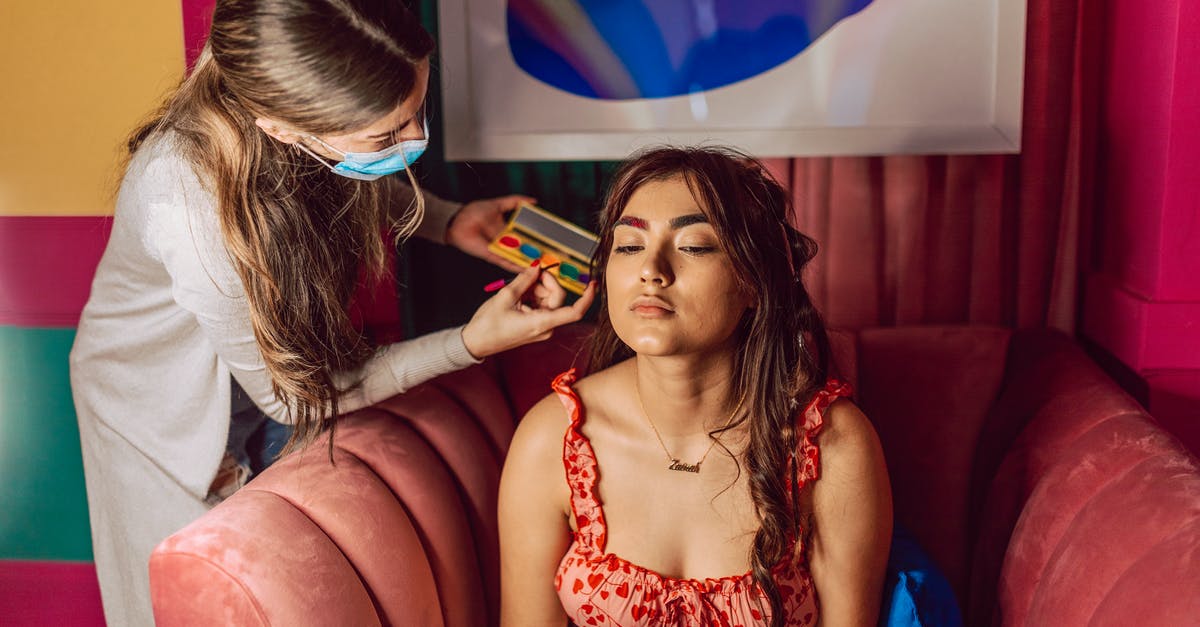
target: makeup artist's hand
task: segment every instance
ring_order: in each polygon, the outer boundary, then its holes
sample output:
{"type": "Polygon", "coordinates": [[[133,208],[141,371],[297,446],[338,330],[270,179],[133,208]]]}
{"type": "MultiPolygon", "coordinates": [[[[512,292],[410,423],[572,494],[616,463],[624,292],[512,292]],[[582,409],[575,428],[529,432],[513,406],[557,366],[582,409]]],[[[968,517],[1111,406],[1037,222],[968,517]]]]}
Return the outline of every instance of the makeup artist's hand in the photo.
{"type": "Polygon", "coordinates": [[[535,199],[520,195],[509,195],[502,197],[476,200],[465,205],[456,213],[447,229],[445,239],[447,244],[455,247],[468,254],[489,262],[511,272],[521,272],[521,267],[489,251],[487,246],[503,229],[506,223],[503,213],[516,209],[522,203],[533,204],[535,199]]]}
{"type": "Polygon", "coordinates": [[[463,341],[470,354],[479,359],[519,346],[549,338],[555,328],[581,319],[593,302],[595,291],[594,282],[589,284],[581,297],[571,306],[563,306],[566,292],[551,273],[543,273],[537,266],[522,271],[509,283],[481,305],[462,332],[463,341]]]}

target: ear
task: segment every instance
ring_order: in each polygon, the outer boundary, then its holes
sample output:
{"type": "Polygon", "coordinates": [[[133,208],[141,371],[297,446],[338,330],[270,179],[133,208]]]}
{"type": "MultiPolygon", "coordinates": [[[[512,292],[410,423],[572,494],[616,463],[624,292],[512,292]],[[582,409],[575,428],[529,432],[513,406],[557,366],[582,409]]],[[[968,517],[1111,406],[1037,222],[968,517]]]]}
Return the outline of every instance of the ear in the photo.
{"type": "Polygon", "coordinates": [[[294,131],[288,129],[278,122],[264,118],[259,117],[255,119],[255,124],[267,135],[285,144],[297,144],[303,137],[294,131]]]}

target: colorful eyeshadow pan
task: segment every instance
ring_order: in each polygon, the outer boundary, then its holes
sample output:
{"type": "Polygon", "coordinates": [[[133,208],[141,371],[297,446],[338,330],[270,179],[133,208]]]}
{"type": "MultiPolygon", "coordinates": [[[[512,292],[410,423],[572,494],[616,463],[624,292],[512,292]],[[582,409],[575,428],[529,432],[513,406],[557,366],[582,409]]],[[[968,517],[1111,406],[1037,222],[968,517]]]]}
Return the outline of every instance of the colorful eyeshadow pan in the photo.
{"type": "MultiPolygon", "coordinates": [[[[489,250],[503,258],[522,266],[540,266],[554,276],[563,287],[576,294],[582,294],[586,289],[589,269],[588,260],[594,252],[598,239],[595,235],[535,206],[523,204],[512,215],[505,229],[489,245],[489,250]]],[[[488,287],[494,290],[500,288],[493,284],[488,287]]]]}

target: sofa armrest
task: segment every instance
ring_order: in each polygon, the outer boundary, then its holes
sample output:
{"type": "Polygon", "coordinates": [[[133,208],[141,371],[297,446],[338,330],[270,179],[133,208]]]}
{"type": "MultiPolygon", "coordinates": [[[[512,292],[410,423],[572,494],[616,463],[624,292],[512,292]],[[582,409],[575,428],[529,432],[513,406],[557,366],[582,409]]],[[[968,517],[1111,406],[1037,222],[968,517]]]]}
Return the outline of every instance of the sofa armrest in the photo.
{"type": "MultiPolygon", "coordinates": [[[[156,622],[161,625],[485,624],[487,607],[477,593],[482,586],[473,530],[460,493],[460,483],[439,451],[404,416],[374,408],[347,417],[339,426],[331,456],[326,439],[278,461],[244,488],[157,547],[150,561],[151,584],[156,622]]],[[[491,455],[479,430],[467,442],[478,454],[491,455]]],[[[438,433],[447,440],[453,435],[452,427],[438,433]]]]}
{"type": "Polygon", "coordinates": [[[519,416],[548,392],[552,376],[568,368],[591,327],[582,323],[558,330],[552,339],[504,353],[477,365],[439,378],[339,420],[332,450],[325,436],[306,449],[285,456],[228,499],[163,542],[155,550],[149,564],[154,612],[158,625],[483,625],[496,623],[499,600],[499,558],[496,504],[501,466],[519,416]]]}

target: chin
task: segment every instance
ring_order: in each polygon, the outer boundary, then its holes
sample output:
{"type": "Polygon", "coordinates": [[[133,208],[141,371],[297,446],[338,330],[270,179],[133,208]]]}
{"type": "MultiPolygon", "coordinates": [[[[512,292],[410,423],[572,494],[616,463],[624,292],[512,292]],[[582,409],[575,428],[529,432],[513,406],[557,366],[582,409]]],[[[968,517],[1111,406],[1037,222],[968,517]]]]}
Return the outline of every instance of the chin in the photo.
{"type": "Polygon", "coordinates": [[[613,319],[613,328],[618,338],[638,355],[658,357],[687,355],[691,354],[709,352],[716,348],[724,347],[724,343],[714,338],[689,337],[680,334],[678,329],[658,325],[652,321],[648,322],[637,320],[633,321],[613,319]]]}
{"type": "Polygon", "coordinates": [[[651,356],[659,356],[675,354],[677,348],[673,342],[667,341],[664,338],[639,334],[629,335],[618,332],[618,337],[637,354],[651,356]]]}
{"type": "Polygon", "coordinates": [[[726,344],[712,344],[702,343],[698,344],[673,337],[666,337],[644,334],[636,334],[632,336],[625,336],[618,334],[622,341],[638,355],[648,357],[664,357],[695,356],[723,351],[729,348],[726,344]]]}

